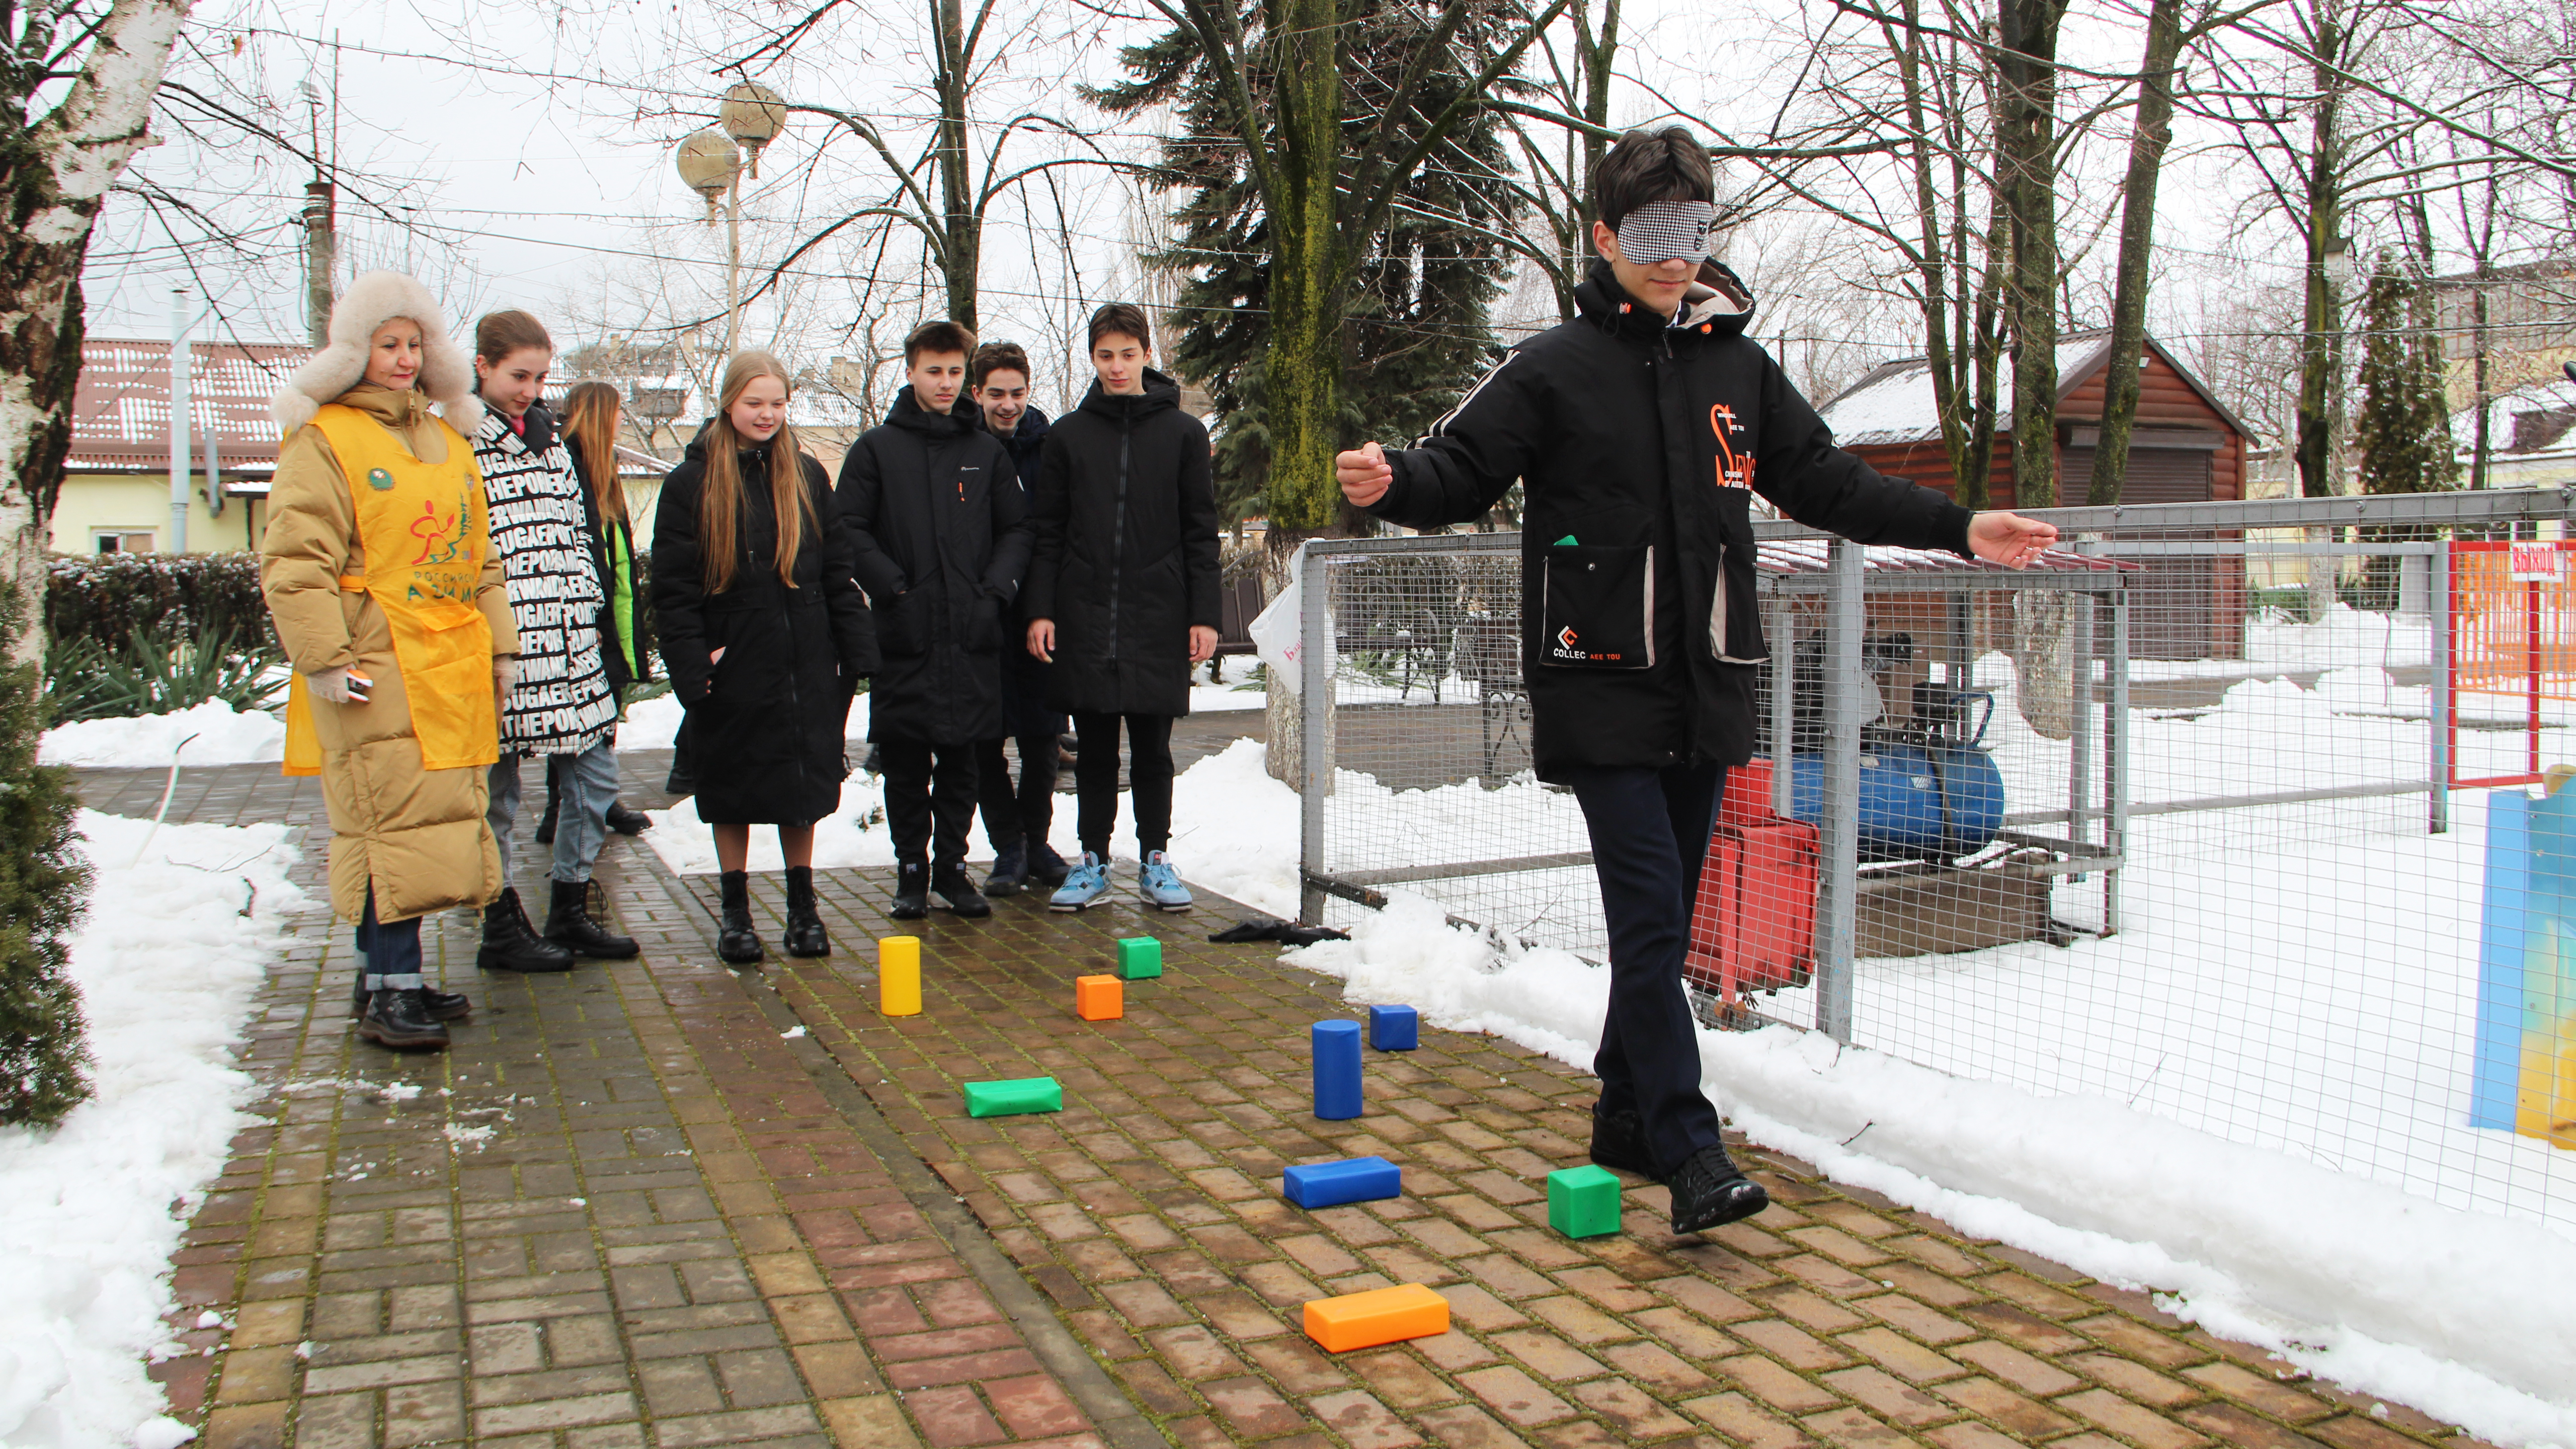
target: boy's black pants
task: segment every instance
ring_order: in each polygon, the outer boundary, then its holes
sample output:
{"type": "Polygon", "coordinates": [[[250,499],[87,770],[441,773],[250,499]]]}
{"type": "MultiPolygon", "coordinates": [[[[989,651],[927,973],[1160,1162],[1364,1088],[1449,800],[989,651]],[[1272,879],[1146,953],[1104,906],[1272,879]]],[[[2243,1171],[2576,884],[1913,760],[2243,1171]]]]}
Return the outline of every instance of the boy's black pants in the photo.
{"type": "Polygon", "coordinates": [[[1022,842],[1044,843],[1051,829],[1054,793],[1059,774],[1058,743],[1052,735],[1022,735],[1016,742],[1021,767],[1015,787],[1000,738],[976,746],[980,802],[988,841],[998,853],[1022,842]]]}
{"type": "Polygon", "coordinates": [[[978,782],[974,745],[940,745],[908,740],[876,741],[884,782],[886,812],[898,862],[919,862],[929,858],[943,865],[962,861],[966,855],[968,832],[976,809],[978,782]]]}
{"type": "Polygon", "coordinates": [[[1575,767],[1565,774],[1586,816],[1608,930],[1611,979],[1609,1005],[1594,1069],[1601,1082],[1601,1112],[1638,1111],[1649,1153],[1661,1173],[1670,1173],[1701,1148],[1720,1143],[1720,1118],[1702,1090],[1699,1051],[1682,971],[1701,872],[1726,767],[1696,762],[1668,767],[1575,767]]]}
{"type": "Polygon", "coordinates": [[[1169,846],[1174,770],[1169,744],[1174,716],[1139,714],[1094,714],[1075,712],[1071,716],[1077,736],[1078,835],[1083,849],[1106,859],[1117,812],[1120,722],[1124,720],[1128,741],[1128,778],[1140,857],[1169,846]]]}

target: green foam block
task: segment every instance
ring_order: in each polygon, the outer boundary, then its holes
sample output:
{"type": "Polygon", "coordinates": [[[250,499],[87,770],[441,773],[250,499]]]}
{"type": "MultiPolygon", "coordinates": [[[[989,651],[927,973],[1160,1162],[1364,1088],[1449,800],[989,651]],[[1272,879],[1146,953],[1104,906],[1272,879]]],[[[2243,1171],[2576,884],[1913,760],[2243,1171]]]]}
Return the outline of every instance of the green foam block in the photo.
{"type": "Polygon", "coordinates": [[[1548,1216],[1551,1227],[1569,1237],[1586,1238],[1619,1232],[1621,1223],[1621,1182],[1616,1175],[1594,1164],[1551,1172],[1547,1178],[1548,1216]]]}
{"type": "Polygon", "coordinates": [[[1117,941],[1118,964],[1122,978],[1131,980],[1159,977],[1163,975],[1161,944],[1158,938],[1141,936],[1121,938],[1117,941]]]}
{"type": "Polygon", "coordinates": [[[1063,1107],[1062,1088],[1052,1076],[989,1082],[966,1083],[963,1089],[970,1117],[979,1118],[1001,1115],[1059,1111],[1063,1107]]]}

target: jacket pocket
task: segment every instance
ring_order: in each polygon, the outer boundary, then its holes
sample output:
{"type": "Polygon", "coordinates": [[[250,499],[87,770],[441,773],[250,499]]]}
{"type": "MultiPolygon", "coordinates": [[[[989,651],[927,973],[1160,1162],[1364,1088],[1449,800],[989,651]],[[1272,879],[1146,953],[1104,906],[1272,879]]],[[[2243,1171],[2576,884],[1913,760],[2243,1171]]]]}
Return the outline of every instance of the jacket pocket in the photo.
{"type": "Polygon", "coordinates": [[[1568,544],[1550,548],[1545,559],[1542,660],[1547,665],[1574,668],[1634,670],[1653,666],[1654,559],[1652,545],[1594,546],[1568,544]]]}
{"type": "Polygon", "coordinates": [[[1768,661],[1769,651],[1762,630],[1754,569],[1740,558],[1740,549],[1730,544],[1723,553],[1715,583],[1707,636],[1712,655],[1723,664],[1755,665],[1768,661]]]}

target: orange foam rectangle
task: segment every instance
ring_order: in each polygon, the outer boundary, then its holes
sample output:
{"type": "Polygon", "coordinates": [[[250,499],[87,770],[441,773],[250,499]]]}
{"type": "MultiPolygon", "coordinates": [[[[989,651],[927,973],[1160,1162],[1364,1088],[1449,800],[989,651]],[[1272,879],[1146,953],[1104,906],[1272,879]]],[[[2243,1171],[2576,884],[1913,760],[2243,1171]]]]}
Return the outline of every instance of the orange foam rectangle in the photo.
{"type": "Polygon", "coordinates": [[[1308,1302],[1304,1307],[1304,1331],[1326,1351],[1339,1353],[1444,1333],[1450,1327],[1450,1306],[1444,1297],[1421,1284],[1408,1284],[1308,1302]]]}
{"type": "Polygon", "coordinates": [[[1076,1011],[1081,1019],[1094,1021],[1123,1018],[1123,986],[1120,978],[1107,975],[1095,975],[1076,978],[1076,1011]]]}

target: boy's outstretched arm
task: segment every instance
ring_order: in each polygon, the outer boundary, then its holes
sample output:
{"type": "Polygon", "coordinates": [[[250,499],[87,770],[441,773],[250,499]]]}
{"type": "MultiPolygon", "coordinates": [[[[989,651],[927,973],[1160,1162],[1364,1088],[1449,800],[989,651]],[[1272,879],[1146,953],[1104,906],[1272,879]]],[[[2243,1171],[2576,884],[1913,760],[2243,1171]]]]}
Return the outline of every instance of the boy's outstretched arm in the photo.
{"type": "Polygon", "coordinates": [[[1354,504],[1405,527],[1425,529],[1482,518],[1524,474],[1537,449],[1546,409],[1533,393],[1535,372],[1514,353],[1489,372],[1413,448],[1388,455],[1374,442],[1336,456],[1336,475],[1345,497],[1354,504]]]}

